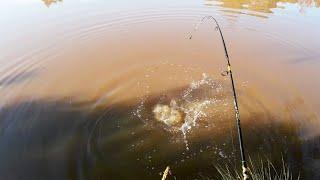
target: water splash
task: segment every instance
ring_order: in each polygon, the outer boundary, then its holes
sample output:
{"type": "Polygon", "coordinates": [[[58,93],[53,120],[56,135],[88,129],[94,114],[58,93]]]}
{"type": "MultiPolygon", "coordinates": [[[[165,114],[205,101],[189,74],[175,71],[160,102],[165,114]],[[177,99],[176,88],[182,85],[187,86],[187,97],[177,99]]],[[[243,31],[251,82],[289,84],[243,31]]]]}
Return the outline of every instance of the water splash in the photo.
{"type": "Polygon", "coordinates": [[[181,108],[185,114],[184,122],[180,128],[181,131],[183,135],[185,144],[186,145],[186,149],[189,150],[189,147],[187,139],[187,133],[192,130],[192,127],[194,127],[197,125],[197,121],[202,117],[206,117],[206,115],[204,111],[212,102],[210,100],[206,100],[201,102],[195,103],[190,103],[187,108],[181,108]]]}
{"type": "Polygon", "coordinates": [[[159,101],[152,104],[149,106],[153,106],[151,110],[153,112],[143,112],[147,110],[147,98],[141,99],[140,103],[134,113],[138,118],[144,120],[145,122],[149,121],[149,116],[143,114],[153,115],[153,119],[165,125],[166,130],[173,132],[179,132],[182,134],[185,145],[187,150],[189,150],[188,138],[187,135],[200,123],[197,123],[207,117],[207,111],[211,105],[213,105],[221,101],[216,97],[219,92],[222,92],[222,85],[218,83],[207,75],[208,74],[203,73],[201,79],[196,81],[192,81],[186,89],[182,90],[180,94],[176,97],[171,98],[169,102],[163,103],[159,101]]]}

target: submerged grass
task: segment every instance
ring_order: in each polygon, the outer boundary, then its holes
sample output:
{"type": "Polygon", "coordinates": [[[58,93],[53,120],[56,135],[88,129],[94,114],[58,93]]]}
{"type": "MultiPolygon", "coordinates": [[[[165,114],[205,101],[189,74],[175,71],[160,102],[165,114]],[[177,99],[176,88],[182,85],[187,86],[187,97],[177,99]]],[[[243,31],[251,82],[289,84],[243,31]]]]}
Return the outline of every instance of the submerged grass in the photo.
{"type": "MultiPolygon", "coordinates": [[[[279,167],[275,167],[273,163],[269,160],[264,160],[260,159],[259,163],[254,163],[250,158],[249,165],[249,175],[251,180],[299,180],[301,176],[295,177],[293,176],[289,166],[285,163],[283,159],[282,160],[282,165],[279,167]]],[[[223,166],[225,167],[220,166],[216,166],[216,170],[218,171],[218,179],[223,180],[241,180],[243,179],[242,175],[243,174],[234,168],[231,168],[227,165],[223,166]]]]}

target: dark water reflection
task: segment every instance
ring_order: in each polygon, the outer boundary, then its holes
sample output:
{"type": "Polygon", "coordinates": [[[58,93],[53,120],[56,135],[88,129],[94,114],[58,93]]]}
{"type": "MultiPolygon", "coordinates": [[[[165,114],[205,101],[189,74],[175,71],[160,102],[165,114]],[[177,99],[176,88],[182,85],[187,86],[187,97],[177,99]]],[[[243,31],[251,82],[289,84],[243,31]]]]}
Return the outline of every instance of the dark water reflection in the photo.
{"type": "Polygon", "coordinates": [[[221,77],[220,73],[225,67],[220,41],[209,24],[204,24],[191,41],[186,38],[196,23],[205,15],[214,15],[221,24],[232,61],[239,98],[246,153],[254,161],[269,159],[279,170],[282,166],[282,158],[289,165],[295,178],[299,175],[304,179],[320,179],[320,133],[319,129],[320,103],[319,62],[320,16],[319,1],[222,1],[194,0],[178,1],[115,1],[40,0],[30,1],[1,1],[0,10],[0,120],[0,179],[160,179],[163,171],[168,164],[172,170],[172,179],[194,179],[217,178],[216,165],[228,165],[232,168],[239,169],[239,156],[229,79],[221,77]],[[187,151],[183,135],[156,121],[152,112],[155,105],[160,103],[169,104],[172,99],[181,102],[185,93],[194,82],[200,82],[202,73],[208,74],[215,84],[221,86],[221,92],[214,86],[199,87],[187,100],[198,102],[212,98],[217,101],[206,110],[206,117],[201,117],[186,135],[190,150],[187,151]]]}

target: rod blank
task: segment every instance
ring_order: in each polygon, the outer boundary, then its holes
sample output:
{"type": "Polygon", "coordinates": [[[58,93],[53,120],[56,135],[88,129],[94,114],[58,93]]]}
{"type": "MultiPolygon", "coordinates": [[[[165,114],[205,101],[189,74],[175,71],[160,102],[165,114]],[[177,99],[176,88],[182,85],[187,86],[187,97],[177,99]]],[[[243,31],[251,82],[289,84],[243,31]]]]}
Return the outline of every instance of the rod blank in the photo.
{"type": "Polygon", "coordinates": [[[244,180],[248,180],[249,178],[248,171],[245,154],[244,151],[244,147],[242,133],[240,119],[240,115],[236,92],[235,87],[235,85],[231,68],[231,65],[227,49],[223,35],[221,29],[217,20],[212,16],[206,16],[201,19],[201,20],[195,27],[193,31],[190,35],[189,39],[193,39],[193,33],[197,31],[200,25],[205,22],[206,19],[211,20],[213,20],[216,26],[215,28],[219,32],[223,46],[226,60],[227,62],[227,70],[225,74],[226,75],[230,74],[230,79],[231,81],[233,94],[234,100],[234,105],[236,121],[237,128],[238,134],[239,145],[241,161],[243,178],[244,180]]]}

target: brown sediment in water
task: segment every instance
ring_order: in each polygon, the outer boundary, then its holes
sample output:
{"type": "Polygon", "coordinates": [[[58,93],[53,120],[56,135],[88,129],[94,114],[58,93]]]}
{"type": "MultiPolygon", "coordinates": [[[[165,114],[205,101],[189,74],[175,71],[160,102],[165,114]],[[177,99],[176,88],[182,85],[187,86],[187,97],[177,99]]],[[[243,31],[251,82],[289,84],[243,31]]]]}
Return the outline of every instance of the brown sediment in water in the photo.
{"type": "Polygon", "coordinates": [[[66,0],[48,8],[40,2],[4,1],[0,9],[4,16],[0,20],[1,29],[0,54],[0,160],[0,179],[100,179],[131,179],[136,176],[142,179],[161,179],[159,174],[168,164],[178,179],[216,176],[214,164],[227,163],[238,168],[239,157],[230,84],[229,79],[219,76],[226,67],[219,37],[210,24],[205,24],[190,42],[188,34],[203,15],[214,15],[221,24],[229,51],[240,104],[240,109],[246,153],[254,159],[265,156],[275,162],[276,166],[281,166],[281,155],[295,172],[307,178],[319,178],[319,95],[320,85],[316,79],[319,68],[319,10],[317,1],[311,4],[293,1],[289,3],[244,1],[220,1],[210,7],[203,6],[207,1],[183,1],[179,2],[157,1],[138,3],[134,6],[116,1],[96,1],[90,2],[66,0]],[[172,99],[183,107],[201,102],[211,98],[217,101],[203,109],[205,116],[199,117],[186,136],[191,150],[187,151],[181,131],[174,131],[155,119],[153,111],[156,104],[169,105],[172,99]],[[204,72],[223,88],[218,94],[215,87],[199,87],[184,101],[183,96],[193,82],[200,81],[204,72]],[[136,113],[139,107],[143,107],[139,117],[136,113]]]}

